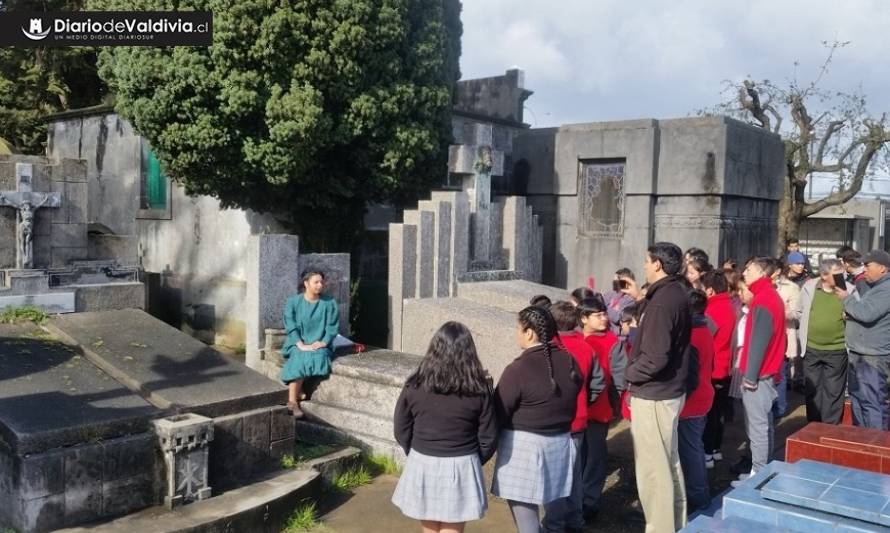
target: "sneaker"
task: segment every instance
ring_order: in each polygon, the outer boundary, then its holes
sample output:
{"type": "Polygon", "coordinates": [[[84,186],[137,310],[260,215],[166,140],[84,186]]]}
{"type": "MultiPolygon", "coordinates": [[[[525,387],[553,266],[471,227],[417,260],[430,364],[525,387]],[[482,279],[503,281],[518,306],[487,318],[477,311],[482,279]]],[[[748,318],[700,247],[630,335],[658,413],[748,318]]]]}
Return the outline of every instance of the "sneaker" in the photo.
{"type": "Polygon", "coordinates": [[[723,460],[723,456],[721,452],[718,451],[712,454],[713,461],[721,461],[723,460]]]}
{"type": "Polygon", "coordinates": [[[715,458],[713,458],[713,454],[706,453],[705,456],[706,461],[711,461],[715,458]]]}
{"type": "Polygon", "coordinates": [[[731,482],[730,484],[732,488],[737,488],[742,485],[745,481],[751,477],[751,474],[741,474],[738,479],[731,482]]]}
{"type": "Polygon", "coordinates": [[[715,461],[712,459],[706,459],[705,463],[706,469],[713,469],[715,466],[715,461]]]}

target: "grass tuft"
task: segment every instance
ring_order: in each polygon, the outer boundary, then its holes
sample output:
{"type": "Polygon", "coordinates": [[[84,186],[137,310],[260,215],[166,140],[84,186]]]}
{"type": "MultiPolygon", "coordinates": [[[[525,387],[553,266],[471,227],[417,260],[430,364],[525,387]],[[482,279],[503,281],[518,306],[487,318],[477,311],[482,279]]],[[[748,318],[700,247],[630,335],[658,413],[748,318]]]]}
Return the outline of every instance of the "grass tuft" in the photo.
{"type": "Polygon", "coordinates": [[[5,309],[0,315],[0,323],[11,324],[15,324],[29,321],[39,325],[43,324],[48,320],[49,315],[39,308],[32,306],[25,306],[21,307],[13,307],[5,309]]]}
{"type": "Polygon", "coordinates": [[[294,533],[312,531],[318,524],[317,511],[315,502],[311,502],[303,501],[292,513],[285,522],[281,533],[294,533]]]}
{"type": "Polygon", "coordinates": [[[283,469],[292,469],[296,467],[299,463],[294,457],[294,456],[289,454],[282,456],[280,464],[283,469]]]}
{"type": "Polygon", "coordinates": [[[297,441],[294,447],[294,458],[297,463],[300,463],[312,460],[334,452],[339,448],[335,446],[319,444],[314,444],[301,441],[297,441]]]}
{"type": "Polygon", "coordinates": [[[378,455],[377,454],[364,456],[365,465],[372,475],[376,476],[381,475],[392,475],[397,476],[401,475],[402,469],[398,462],[389,455],[378,455]]]}
{"type": "Polygon", "coordinates": [[[334,477],[332,484],[332,489],[336,492],[348,492],[357,487],[372,483],[373,477],[363,464],[355,468],[350,469],[334,477]]]}

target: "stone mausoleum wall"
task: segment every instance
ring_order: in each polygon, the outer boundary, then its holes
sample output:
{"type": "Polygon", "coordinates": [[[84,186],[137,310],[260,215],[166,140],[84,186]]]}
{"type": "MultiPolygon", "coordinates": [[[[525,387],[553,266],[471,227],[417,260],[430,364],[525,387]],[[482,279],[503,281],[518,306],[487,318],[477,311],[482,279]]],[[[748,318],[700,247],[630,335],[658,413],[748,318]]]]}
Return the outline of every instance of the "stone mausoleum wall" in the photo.
{"type": "Polygon", "coordinates": [[[725,117],[706,117],[663,120],[652,119],[568,125],[557,128],[531,129],[515,138],[513,159],[528,172],[527,200],[544,225],[543,252],[543,282],[568,289],[586,284],[588,277],[595,276],[599,290],[609,286],[615,270],[626,265],[640,276],[646,248],[655,241],[672,241],[684,249],[694,246],[704,249],[715,263],[731,257],[739,260],[757,253],[774,253],[778,207],[784,169],[783,145],[779,136],[725,117]],[[603,189],[583,177],[585,165],[621,165],[625,166],[618,186],[608,179],[603,189]],[[610,218],[602,214],[620,204],[618,215],[610,218]],[[604,228],[595,224],[602,221],[616,224],[604,228]]]}

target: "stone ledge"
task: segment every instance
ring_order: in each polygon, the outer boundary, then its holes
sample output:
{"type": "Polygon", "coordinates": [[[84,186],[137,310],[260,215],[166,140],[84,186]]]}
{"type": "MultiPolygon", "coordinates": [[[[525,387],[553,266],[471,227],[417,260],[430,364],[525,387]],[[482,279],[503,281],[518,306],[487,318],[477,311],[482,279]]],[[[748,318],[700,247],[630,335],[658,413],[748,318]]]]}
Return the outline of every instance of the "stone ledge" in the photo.
{"type": "Polygon", "coordinates": [[[303,499],[316,499],[322,488],[322,476],[318,471],[301,469],[282,472],[257,482],[203,501],[190,504],[171,512],[161,507],[155,507],[103,524],[86,527],[57,530],[62,533],[110,533],[122,531],[164,533],[182,532],[195,533],[226,531],[248,532],[257,531],[280,531],[288,515],[303,499]]]}

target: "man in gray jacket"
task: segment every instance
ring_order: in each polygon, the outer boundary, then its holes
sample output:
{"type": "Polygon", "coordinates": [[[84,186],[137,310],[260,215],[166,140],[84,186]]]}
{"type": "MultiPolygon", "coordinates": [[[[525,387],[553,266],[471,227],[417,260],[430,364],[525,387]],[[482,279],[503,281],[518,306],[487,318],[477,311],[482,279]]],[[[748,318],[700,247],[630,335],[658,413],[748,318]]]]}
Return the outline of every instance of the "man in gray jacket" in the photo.
{"type": "Polygon", "coordinates": [[[888,395],[887,380],[890,375],[890,273],[890,253],[875,249],[863,258],[866,283],[861,286],[858,292],[845,299],[844,308],[846,319],[846,341],[849,352],[850,371],[849,376],[849,391],[852,401],[854,423],[859,426],[887,430],[890,419],[890,411],[887,404],[888,395]]]}

